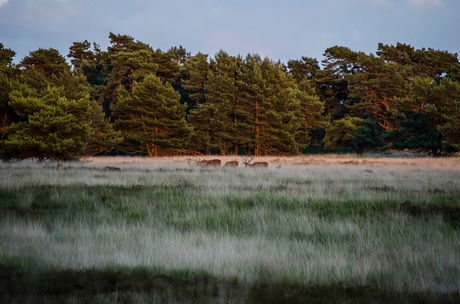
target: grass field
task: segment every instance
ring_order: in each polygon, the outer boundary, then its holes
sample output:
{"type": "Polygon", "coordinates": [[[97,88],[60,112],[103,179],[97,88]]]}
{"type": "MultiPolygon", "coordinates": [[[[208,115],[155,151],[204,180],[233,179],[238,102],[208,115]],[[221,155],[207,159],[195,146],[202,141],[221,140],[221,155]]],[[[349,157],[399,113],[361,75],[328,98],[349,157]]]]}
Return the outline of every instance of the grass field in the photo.
{"type": "Polygon", "coordinates": [[[269,157],[259,159],[270,163],[267,169],[243,168],[239,157],[221,157],[222,161],[240,160],[239,168],[200,168],[194,165],[197,158],[180,157],[155,159],[137,158],[90,158],[77,162],[62,163],[25,161],[12,164],[0,163],[0,301],[57,303],[94,302],[101,303],[128,302],[151,303],[178,302],[215,303],[302,303],[308,299],[324,303],[349,301],[362,303],[394,301],[413,302],[455,302],[460,300],[460,158],[420,158],[356,157],[340,156],[269,157]]]}

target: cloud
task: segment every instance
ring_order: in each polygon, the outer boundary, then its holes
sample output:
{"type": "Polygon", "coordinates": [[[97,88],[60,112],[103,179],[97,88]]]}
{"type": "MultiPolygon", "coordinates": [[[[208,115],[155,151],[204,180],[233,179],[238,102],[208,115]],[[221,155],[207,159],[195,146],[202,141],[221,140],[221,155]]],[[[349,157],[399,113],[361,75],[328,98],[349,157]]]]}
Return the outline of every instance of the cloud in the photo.
{"type": "Polygon", "coordinates": [[[416,5],[438,5],[442,4],[442,0],[410,0],[410,3],[416,5]]]}
{"type": "Polygon", "coordinates": [[[0,0],[0,7],[8,2],[10,0],[0,0]]]}

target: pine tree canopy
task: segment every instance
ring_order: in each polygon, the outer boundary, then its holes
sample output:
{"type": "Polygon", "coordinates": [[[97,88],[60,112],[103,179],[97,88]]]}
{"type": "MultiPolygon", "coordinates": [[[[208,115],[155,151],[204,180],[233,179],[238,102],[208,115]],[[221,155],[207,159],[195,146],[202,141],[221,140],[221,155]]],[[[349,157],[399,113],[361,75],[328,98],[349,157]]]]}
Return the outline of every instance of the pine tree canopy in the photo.
{"type": "Polygon", "coordinates": [[[404,149],[438,156],[460,152],[460,65],[457,54],[429,48],[417,49],[403,42],[392,45],[379,43],[375,53],[368,54],[338,45],[327,48],[322,61],[306,56],[283,63],[262,57],[256,53],[234,56],[222,50],[211,56],[200,52],[192,54],[182,46],[174,46],[166,50],[155,48],[128,35],[109,33],[109,46],[105,49],[95,42],[84,40],[71,45],[66,59],[54,48],[33,50],[16,65],[13,61],[15,52],[0,43],[0,157],[6,161],[26,158],[71,160],[86,155],[104,155],[108,153],[143,155],[154,157],[180,153],[233,155],[295,155],[316,149],[353,149],[356,153],[404,149]]]}

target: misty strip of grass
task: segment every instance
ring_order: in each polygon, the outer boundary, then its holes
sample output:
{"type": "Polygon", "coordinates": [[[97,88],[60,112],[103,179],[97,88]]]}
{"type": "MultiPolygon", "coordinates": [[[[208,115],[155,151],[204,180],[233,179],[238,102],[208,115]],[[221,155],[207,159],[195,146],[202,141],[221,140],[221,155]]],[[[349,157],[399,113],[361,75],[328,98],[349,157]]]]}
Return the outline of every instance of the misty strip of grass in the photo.
{"type": "Polygon", "coordinates": [[[396,169],[347,166],[338,168],[314,166],[284,166],[280,169],[258,170],[232,169],[204,170],[177,165],[141,168],[70,165],[15,167],[0,171],[0,263],[28,271],[69,270],[82,271],[90,269],[109,270],[142,268],[158,274],[164,273],[179,276],[202,274],[219,280],[252,283],[276,283],[321,286],[369,286],[388,291],[434,293],[460,293],[460,237],[459,228],[460,190],[459,171],[396,169]]]}

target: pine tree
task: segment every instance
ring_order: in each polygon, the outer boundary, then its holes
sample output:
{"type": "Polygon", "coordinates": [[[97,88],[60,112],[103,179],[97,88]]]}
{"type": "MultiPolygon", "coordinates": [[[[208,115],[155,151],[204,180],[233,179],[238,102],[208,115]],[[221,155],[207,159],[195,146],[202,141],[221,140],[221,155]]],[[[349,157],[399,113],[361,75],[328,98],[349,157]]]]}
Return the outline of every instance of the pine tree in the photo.
{"type": "Polygon", "coordinates": [[[338,92],[333,93],[340,97],[340,100],[334,99],[340,104],[344,104],[347,110],[343,114],[348,114],[365,119],[371,119],[377,122],[380,129],[385,130],[390,130],[395,127],[394,116],[394,106],[395,98],[405,96],[408,89],[408,84],[405,78],[407,72],[398,65],[388,63],[382,58],[371,55],[367,55],[362,52],[354,52],[347,48],[335,46],[326,50],[326,58],[323,62],[329,74],[330,83],[324,83],[325,87],[330,89],[335,87],[337,83],[343,83],[342,93],[338,92]]]}
{"type": "Polygon", "coordinates": [[[23,69],[23,73],[37,73],[42,76],[49,83],[51,83],[56,86],[61,86],[66,87],[67,85],[65,81],[68,80],[71,73],[70,67],[65,60],[65,59],[57,50],[52,48],[46,49],[39,48],[38,50],[30,52],[30,54],[22,59],[19,65],[19,67],[23,69]]]}
{"type": "Polygon", "coordinates": [[[349,97],[351,101],[348,105],[350,112],[355,116],[376,121],[378,126],[382,130],[392,130],[395,126],[394,116],[395,108],[395,98],[405,96],[408,90],[408,84],[404,78],[404,73],[399,66],[386,63],[379,57],[359,55],[359,70],[349,77],[349,86],[350,92],[349,97]]]}
{"type": "Polygon", "coordinates": [[[376,54],[386,62],[392,64],[396,64],[406,70],[406,78],[409,82],[416,77],[426,77],[431,78],[437,81],[444,77],[448,77],[457,81],[459,81],[460,71],[460,67],[457,54],[453,54],[446,51],[441,51],[428,48],[417,49],[407,44],[398,43],[395,45],[385,45],[379,42],[376,54]]]}
{"type": "Polygon", "coordinates": [[[325,104],[316,93],[310,80],[304,79],[297,82],[298,89],[296,91],[297,98],[300,102],[301,113],[300,115],[301,121],[300,119],[301,126],[296,135],[296,141],[303,147],[310,146],[312,143],[317,146],[321,143],[322,139],[312,137],[312,133],[322,131],[328,127],[330,118],[328,115],[324,115],[325,109],[325,104]]]}
{"type": "Polygon", "coordinates": [[[435,104],[441,112],[442,122],[436,129],[442,134],[443,138],[442,142],[444,151],[451,153],[460,151],[460,83],[447,78],[443,78],[433,92],[433,96],[437,101],[435,104]]]}
{"type": "Polygon", "coordinates": [[[19,71],[13,64],[13,57],[15,56],[15,52],[12,50],[4,47],[4,45],[0,42],[0,151],[2,148],[2,140],[4,137],[4,129],[8,126],[13,122],[14,118],[14,113],[12,109],[9,105],[10,98],[9,97],[10,92],[14,89],[15,83],[18,77],[19,71]]]}
{"type": "Polygon", "coordinates": [[[302,56],[301,60],[289,60],[287,66],[289,75],[292,75],[297,82],[301,82],[307,80],[311,80],[315,79],[320,70],[320,68],[317,60],[309,57],[302,56]]]}
{"type": "Polygon", "coordinates": [[[155,50],[154,55],[154,62],[157,66],[157,70],[156,74],[163,82],[167,82],[171,84],[175,88],[179,88],[179,82],[181,65],[183,65],[188,59],[190,55],[181,45],[178,49],[177,47],[171,48],[165,52],[159,49],[155,50]]]}
{"type": "Polygon", "coordinates": [[[85,147],[84,154],[87,155],[102,155],[109,152],[113,150],[122,142],[123,138],[120,131],[116,131],[113,125],[107,117],[106,119],[102,109],[96,101],[92,101],[91,104],[92,111],[91,114],[91,130],[90,134],[89,139],[85,147]]]}
{"type": "Polygon", "coordinates": [[[23,59],[20,64],[23,68],[22,73],[18,78],[12,91],[9,95],[10,99],[9,106],[15,116],[15,120],[5,132],[3,155],[4,159],[20,159],[30,157],[41,159],[51,159],[66,160],[75,159],[92,150],[86,145],[90,144],[92,148],[97,143],[101,152],[113,148],[113,144],[120,135],[112,131],[108,121],[104,121],[101,109],[90,97],[91,90],[84,76],[77,71],[73,72],[62,56],[53,49],[47,50],[39,49],[23,59]],[[51,62],[46,61],[47,56],[51,62]]]}
{"type": "Polygon", "coordinates": [[[334,120],[328,128],[324,139],[325,147],[328,148],[338,148],[345,147],[356,149],[354,145],[354,136],[358,130],[359,127],[363,125],[364,121],[362,118],[350,116],[338,120],[334,120]]]}
{"type": "Polygon", "coordinates": [[[261,64],[262,79],[261,77],[261,87],[260,85],[262,98],[260,106],[260,115],[259,119],[260,127],[260,134],[259,141],[261,154],[298,154],[302,148],[306,147],[306,143],[302,143],[297,142],[296,138],[302,126],[303,119],[300,102],[297,93],[297,87],[294,78],[284,72],[281,64],[273,62],[266,57],[261,64]]]}
{"type": "Polygon", "coordinates": [[[459,150],[460,138],[458,130],[460,114],[460,86],[458,83],[446,78],[441,79],[439,83],[434,82],[431,78],[422,77],[415,79],[408,97],[397,99],[396,107],[398,111],[397,114],[398,127],[390,133],[392,141],[393,147],[399,149],[412,149],[428,153],[435,156],[454,152],[459,150]]]}
{"type": "Polygon", "coordinates": [[[205,90],[204,88],[208,73],[209,66],[208,59],[208,55],[199,53],[194,56],[190,57],[183,65],[181,71],[181,85],[183,89],[182,98],[182,103],[187,103],[187,112],[195,108],[196,106],[205,102],[205,90]]]}
{"type": "Polygon", "coordinates": [[[193,130],[191,139],[189,149],[197,151],[201,151],[207,154],[211,154],[213,146],[211,137],[212,135],[211,124],[211,120],[213,116],[213,110],[212,105],[206,103],[202,103],[197,106],[191,110],[188,116],[188,119],[193,130]]]}
{"type": "Polygon", "coordinates": [[[128,92],[124,86],[119,86],[117,90],[120,97],[113,110],[114,116],[118,117],[115,123],[116,129],[121,131],[124,138],[123,142],[119,146],[119,150],[132,154],[146,154],[152,157],[167,154],[173,150],[187,147],[191,131],[185,119],[185,106],[179,103],[180,96],[168,84],[164,84],[155,74],[149,74],[140,82],[135,84],[137,89],[133,92],[128,92]]]}
{"type": "Polygon", "coordinates": [[[263,97],[261,89],[262,79],[261,64],[262,60],[259,55],[255,54],[253,55],[249,54],[242,60],[237,73],[238,101],[239,105],[234,114],[239,118],[238,129],[239,135],[239,141],[241,148],[245,150],[245,154],[261,155],[260,139],[261,125],[260,113],[261,111],[261,104],[263,97]]]}
{"type": "Polygon", "coordinates": [[[135,91],[137,83],[141,82],[148,74],[156,73],[158,67],[156,63],[153,49],[148,45],[139,41],[135,41],[132,37],[125,35],[116,35],[110,32],[109,36],[111,44],[108,48],[104,66],[105,70],[104,72],[107,76],[107,81],[105,85],[100,86],[99,103],[103,105],[104,112],[113,121],[118,117],[112,117],[111,108],[118,102],[118,87],[123,86],[125,90],[131,93],[135,91]]]}
{"type": "Polygon", "coordinates": [[[80,73],[85,76],[88,83],[96,92],[99,87],[104,84],[107,79],[107,75],[104,71],[104,62],[106,59],[107,53],[101,50],[100,46],[95,43],[92,44],[86,40],[82,42],[74,42],[70,48],[69,46],[69,53],[66,57],[71,58],[71,61],[74,71],[80,73]]]}
{"type": "Polygon", "coordinates": [[[211,143],[210,147],[217,150],[223,155],[227,154],[230,149],[237,150],[238,143],[235,141],[237,133],[236,127],[237,123],[237,118],[235,114],[237,105],[237,89],[235,81],[235,76],[237,68],[237,59],[228,55],[227,53],[220,51],[215,56],[213,61],[211,59],[210,68],[205,86],[205,95],[206,101],[205,105],[206,111],[212,111],[209,123],[209,127],[211,143]]]}
{"type": "Polygon", "coordinates": [[[42,93],[22,85],[22,90],[15,90],[10,95],[11,100],[10,105],[14,109],[20,120],[6,128],[6,136],[2,158],[7,159],[21,159],[33,157],[39,159],[71,160],[76,159],[81,155],[90,136],[91,122],[91,103],[88,95],[77,100],[66,98],[63,89],[50,86],[42,93]]]}

